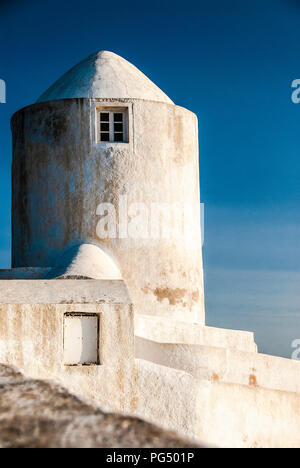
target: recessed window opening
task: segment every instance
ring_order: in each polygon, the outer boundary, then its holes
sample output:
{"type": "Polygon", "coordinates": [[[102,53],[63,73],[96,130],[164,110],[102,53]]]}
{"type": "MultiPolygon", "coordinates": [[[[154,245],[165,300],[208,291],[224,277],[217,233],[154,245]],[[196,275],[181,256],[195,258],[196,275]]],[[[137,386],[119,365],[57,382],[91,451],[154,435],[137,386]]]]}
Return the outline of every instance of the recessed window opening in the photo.
{"type": "Polygon", "coordinates": [[[100,329],[100,322],[98,314],[74,313],[66,313],[64,316],[64,365],[99,365],[100,361],[99,351],[100,329]]]}
{"type": "Polygon", "coordinates": [[[128,142],[127,131],[127,109],[121,110],[120,109],[114,110],[109,110],[103,109],[99,111],[99,138],[100,142],[128,142]]]}

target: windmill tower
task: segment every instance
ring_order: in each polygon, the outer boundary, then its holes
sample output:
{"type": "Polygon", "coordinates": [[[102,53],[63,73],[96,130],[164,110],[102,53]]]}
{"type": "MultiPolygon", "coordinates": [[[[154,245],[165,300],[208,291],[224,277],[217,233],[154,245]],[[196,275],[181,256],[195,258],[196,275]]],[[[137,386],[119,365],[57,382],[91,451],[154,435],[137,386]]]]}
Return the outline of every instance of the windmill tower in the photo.
{"type": "MultiPolygon", "coordinates": [[[[89,256],[82,249],[82,245],[96,245],[117,265],[128,288],[137,314],[155,315],[205,324],[200,223],[200,210],[197,117],[191,112],[176,105],[136,67],[114,53],[102,51],[84,60],[64,75],[40,97],[37,103],[17,112],[12,118],[13,146],[13,213],[12,268],[62,266],[62,258],[68,258],[67,249],[81,249],[80,265],[92,263],[93,254],[89,256]],[[188,228],[196,234],[189,239],[184,235],[165,234],[159,223],[167,221],[172,233],[182,220],[186,205],[197,207],[188,228]],[[105,232],[100,226],[106,214],[112,223],[105,232]],[[142,233],[136,222],[142,217],[142,233]]],[[[97,272],[78,266],[74,275],[98,279],[97,272]]]]}

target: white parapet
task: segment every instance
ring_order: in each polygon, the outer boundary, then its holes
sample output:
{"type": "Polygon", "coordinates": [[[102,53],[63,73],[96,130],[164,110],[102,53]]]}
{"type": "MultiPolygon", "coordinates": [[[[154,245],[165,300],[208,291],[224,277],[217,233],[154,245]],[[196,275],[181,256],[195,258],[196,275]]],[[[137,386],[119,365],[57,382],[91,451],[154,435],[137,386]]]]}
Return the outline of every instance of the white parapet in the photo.
{"type": "Polygon", "coordinates": [[[256,353],[257,349],[254,339],[254,334],[250,332],[207,327],[196,323],[191,323],[154,316],[135,315],[135,336],[162,343],[173,343],[208,346],[234,349],[256,353]]]}
{"type": "Polygon", "coordinates": [[[174,344],[160,343],[136,337],[135,342],[135,354],[136,358],[141,359],[171,368],[182,370],[201,380],[205,380],[238,384],[254,387],[261,387],[278,390],[300,393],[300,363],[287,359],[232,349],[226,349],[218,347],[183,344],[174,344]]]}
{"type": "Polygon", "coordinates": [[[136,360],[137,373],[136,386],[136,414],[167,428],[177,429],[180,433],[195,437],[210,445],[225,448],[299,448],[300,444],[300,394],[249,386],[197,379],[186,372],[169,368],[141,360],[136,360]]]}

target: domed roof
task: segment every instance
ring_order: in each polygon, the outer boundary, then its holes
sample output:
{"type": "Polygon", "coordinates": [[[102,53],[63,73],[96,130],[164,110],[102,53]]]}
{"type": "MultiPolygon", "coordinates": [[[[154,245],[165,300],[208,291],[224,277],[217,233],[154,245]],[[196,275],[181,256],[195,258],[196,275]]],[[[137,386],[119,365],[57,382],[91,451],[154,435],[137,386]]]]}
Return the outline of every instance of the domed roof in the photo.
{"type": "Polygon", "coordinates": [[[142,99],[162,102],[173,104],[169,97],[164,93],[149,79],[139,70],[133,65],[121,57],[114,53],[106,51],[101,51],[90,56],[86,59],[78,64],[65,74],[55,83],[39,98],[37,102],[42,102],[61,99],[72,98],[105,98],[142,99]]]}
{"type": "Polygon", "coordinates": [[[110,256],[99,246],[92,244],[83,243],[66,249],[58,258],[54,267],[47,275],[47,279],[60,278],[85,278],[105,280],[121,280],[122,277],[118,267],[110,256]]]}

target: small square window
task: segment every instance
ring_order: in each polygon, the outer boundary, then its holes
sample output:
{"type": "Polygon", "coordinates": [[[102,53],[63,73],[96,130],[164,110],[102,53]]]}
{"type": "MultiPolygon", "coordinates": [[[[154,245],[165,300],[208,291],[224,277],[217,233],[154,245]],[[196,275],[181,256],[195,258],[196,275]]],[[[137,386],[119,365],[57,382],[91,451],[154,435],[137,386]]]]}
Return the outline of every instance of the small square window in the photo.
{"type": "Polygon", "coordinates": [[[128,143],[128,108],[121,109],[119,108],[115,109],[111,108],[106,112],[102,110],[98,112],[98,138],[100,142],[111,142],[128,143]]]}
{"type": "Polygon", "coordinates": [[[99,316],[95,314],[79,314],[65,314],[64,319],[64,361],[65,365],[86,365],[99,364],[99,316]]]}

